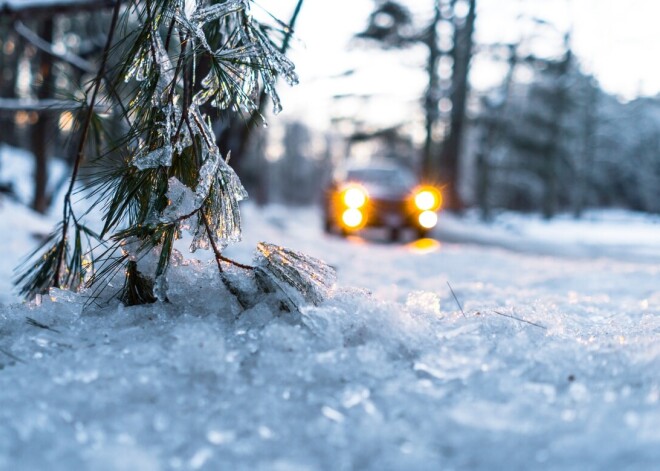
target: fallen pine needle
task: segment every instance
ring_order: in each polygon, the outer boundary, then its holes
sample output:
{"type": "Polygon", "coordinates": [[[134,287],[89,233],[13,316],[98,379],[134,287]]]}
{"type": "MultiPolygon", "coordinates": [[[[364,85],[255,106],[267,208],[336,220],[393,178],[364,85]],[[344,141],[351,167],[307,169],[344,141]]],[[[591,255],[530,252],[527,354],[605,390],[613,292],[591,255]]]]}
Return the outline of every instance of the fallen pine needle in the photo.
{"type": "Polygon", "coordinates": [[[467,317],[458,299],[451,286],[449,282],[447,280],[447,284],[463,316],[465,318],[467,317]]]}
{"type": "Polygon", "coordinates": [[[24,363],[26,362],[22,360],[22,359],[14,355],[10,352],[4,349],[0,348],[0,352],[4,354],[10,358],[17,362],[24,363]]]}
{"type": "Polygon", "coordinates": [[[500,312],[498,311],[491,311],[498,315],[516,320],[547,330],[547,327],[518,317],[500,312]]]}
{"type": "Polygon", "coordinates": [[[54,328],[40,322],[30,317],[26,317],[26,323],[32,326],[58,333],[62,333],[60,331],[54,328]]]}

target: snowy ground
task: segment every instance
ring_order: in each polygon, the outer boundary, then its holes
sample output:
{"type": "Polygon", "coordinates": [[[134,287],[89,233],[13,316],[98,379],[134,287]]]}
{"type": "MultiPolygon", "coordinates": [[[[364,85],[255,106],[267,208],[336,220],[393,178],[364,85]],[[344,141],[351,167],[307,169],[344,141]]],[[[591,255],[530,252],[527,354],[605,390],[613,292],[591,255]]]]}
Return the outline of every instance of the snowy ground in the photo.
{"type": "Polygon", "coordinates": [[[660,224],[657,219],[622,212],[592,213],[587,221],[575,222],[567,218],[550,223],[507,215],[488,227],[469,219],[441,218],[440,243],[428,240],[391,245],[383,242],[378,233],[346,240],[322,235],[317,214],[310,210],[245,207],[245,241],[227,253],[248,262],[257,240],[268,240],[324,259],[337,269],[339,282],[334,295],[321,306],[303,309],[302,314],[276,315],[266,302],[243,313],[218,281],[214,267],[205,262],[184,264],[172,271],[171,303],[128,308],[116,304],[82,309],[82,298],[59,292],[37,304],[6,304],[16,299],[7,291],[11,267],[34,240],[28,234],[48,229],[51,223],[31,215],[5,199],[0,201],[0,231],[5,241],[0,251],[0,388],[0,470],[69,469],[120,470],[220,469],[261,470],[657,469],[660,462],[660,224]],[[450,283],[466,312],[460,312],[446,282],[450,283]],[[55,330],[40,328],[25,322],[28,317],[55,330]]]}

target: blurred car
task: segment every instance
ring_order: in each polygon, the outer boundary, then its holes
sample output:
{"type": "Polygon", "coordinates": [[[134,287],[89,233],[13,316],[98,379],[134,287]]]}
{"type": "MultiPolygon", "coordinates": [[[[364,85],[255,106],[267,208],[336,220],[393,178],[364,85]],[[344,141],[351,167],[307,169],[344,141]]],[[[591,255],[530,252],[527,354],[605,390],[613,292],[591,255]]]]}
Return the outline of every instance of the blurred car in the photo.
{"type": "Polygon", "coordinates": [[[335,179],[325,191],[323,200],[324,228],[327,234],[338,230],[343,236],[365,228],[374,227],[382,227],[388,229],[389,238],[394,241],[399,239],[403,230],[407,228],[414,230],[418,237],[427,237],[430,230],[437,224],[438,214],[442,204],[442,196],[440,191],[434,187],[420,184],[419,180],[407,168],[395,166],[367,166],[351,168],[345,171],[343,175],[335,179]]]}

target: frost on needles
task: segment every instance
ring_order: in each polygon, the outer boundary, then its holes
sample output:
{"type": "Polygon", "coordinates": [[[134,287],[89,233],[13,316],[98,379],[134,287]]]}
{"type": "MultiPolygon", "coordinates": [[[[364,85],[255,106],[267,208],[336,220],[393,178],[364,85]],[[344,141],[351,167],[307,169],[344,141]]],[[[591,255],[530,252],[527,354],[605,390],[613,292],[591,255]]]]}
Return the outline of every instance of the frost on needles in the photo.
{"type": "MultiPolygon", "coordinates": [[[[210,5],[207,0],[142,0],[129,3],[116,2],[99,70],[79,111],[81,136],[68,194],[65,198],[62,221],[39,250],[28,259],[16,283],[27,298],[54,288],[76,290],[90,288],[91,299],[109,296],[103,293],[108,286],[121,287],[113,295],[128,305],[167,300],[167,272],[176,253],[172,244],[187,230],[192,236],[191,253],[199,249],[213,250],[222,282],[245,308],[247,304],[244,282],[236,282],[236,269],[263,291],[281,292],[291,310],[302,303],[321,303],[334,281],[334,271],[324,263],[300,253],[265,243],[259,244],[255,266],[242,265],[221,254],[228,244],[241,240],[240,201],[248,196],[240,180],[216,144],[211,117],[223,119],[237,113],[248,119],[258,116],[261,91],[269,94],[275,114],[282,108],[275,86],[278,76],[291,85],[298,83],[294,66],[270,35],[278,29],[258,23],[251,14],[249,0],[228,0],[210,5]],[[83,190],[94,202],[84,213],[75,209],[71,198],[82,161],[88,161],[91,177],[81,182],[83,190]],[[101,211],[103,226],[97,232],[89,228],[84,219],[88,211],[101,211]],[[110,116],[100,114],[97,109],[110,110],[110,116]]],[[[279,23],[285,45],[292,29],[279,23]]]]}

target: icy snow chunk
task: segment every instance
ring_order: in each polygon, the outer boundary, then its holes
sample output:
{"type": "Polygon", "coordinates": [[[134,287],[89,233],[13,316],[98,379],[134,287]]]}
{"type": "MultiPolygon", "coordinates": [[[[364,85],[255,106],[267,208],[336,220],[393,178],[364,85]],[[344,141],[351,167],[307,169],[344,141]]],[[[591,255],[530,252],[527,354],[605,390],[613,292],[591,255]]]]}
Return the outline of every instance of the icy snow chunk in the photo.
{"type": "Polygon", "coordinates": [[[213,450],[207,447],[203,447],[198,450],[189,461],[189,465],[192,470],[201,469],[213,455],[213,450]]]}
{"type": "Polygon", "coordinates": [[[341,398],[341,402],[343,407],[349,409],[358,405],[368,400],[370,396],[370,391],[366,387],[359,385],[349,385],[342,393],[341,398]]]}
{"type": "Polygon", "coordinates": [[[80,295],[72,291],[51,287],[49,290],[49,297],[52,302],[59,303],[69,303],[76,304],[85,302],[81,299],[80,295]]]}
{"type": "Polygon", "coordinates": [[[330,420],[340,423],[344,421],[346,419],[345,418],[344,414],[333,408],[328,406],[323,406],[321,411],[324,416],[330,420]]]}
{"type": "Polygon", "coordinates": [[[194,192],[188,187],[182,183],[175,177],[171,177],[168,181],[168,190],[166,194],[168,201],[168,206],[163,212],[161,220],[164,222],[172,222],[182,218],[194,212],[198,208],[195,204],[196,197],[194,192]]]}
{"type": "Polygon", "coordinates": [[[172,165],[173,149],[171,145],[168,145],[154,150],[145,154],[140,154],[136,155],[131,163],[140,170],[144,170],[150,168],[156,168],[160,166],[168,167],[172,165]]]}
{"type": "Polygon", "coordinates": [[[207,441],[214,445],[221,445],[235,441],[236,437],[236,433],[232,430],[220,430],[212,429],[207,432],[206,437],[207,441]]]}
{"type": "Polygon", "coordinates": [[[439,316],[441,315],[440,306],[440,299],[438,295],[434,293],[420,291],[409,293],[406,302],[406,306],[410,311],[439,316]]]}
{"type": "Polygon", "coordinates": [[[315,258],[277,245],[260,242],[257,247],[257,264],[277,279],[296,289],[306,301],[317,305],[327,298],[336,280],[336,272],[324,262],[315,258]]]}

